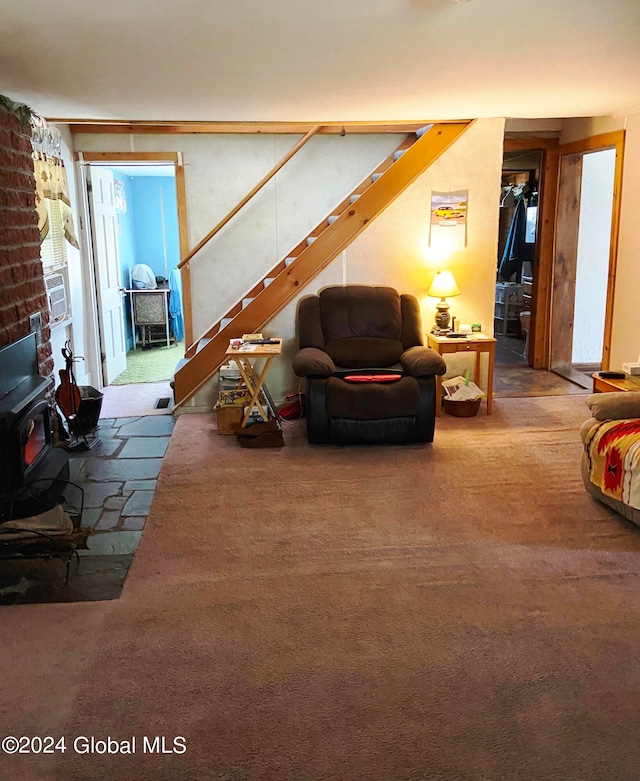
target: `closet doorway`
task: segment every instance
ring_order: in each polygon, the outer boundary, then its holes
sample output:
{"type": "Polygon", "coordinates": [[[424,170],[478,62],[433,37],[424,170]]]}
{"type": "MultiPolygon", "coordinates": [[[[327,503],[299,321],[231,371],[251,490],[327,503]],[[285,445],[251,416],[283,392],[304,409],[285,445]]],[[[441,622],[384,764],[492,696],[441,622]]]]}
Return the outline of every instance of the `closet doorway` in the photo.
{"type": "Polygon", "coordinates": [[[531,324],[536,256],[541,150],[505,150],[503,160],[497,262],[496,293],[494,307],[494,334],[498,341],[496,353],[497,363],[502,366],[521,367],[529,365],[529,353],[528,346],[531,324]]]}

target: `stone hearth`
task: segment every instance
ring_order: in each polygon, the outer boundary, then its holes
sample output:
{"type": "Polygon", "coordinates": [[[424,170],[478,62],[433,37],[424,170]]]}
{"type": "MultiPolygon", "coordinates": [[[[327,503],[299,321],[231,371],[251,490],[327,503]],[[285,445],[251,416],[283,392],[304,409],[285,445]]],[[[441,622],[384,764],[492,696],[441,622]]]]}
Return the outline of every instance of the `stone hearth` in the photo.
{"type": "Polygon", "coordinates": [[[65,586],[65,564],[59,559],[12,559],[0,561],[0,604],[89,601],[115,599],[119,597],[144,528],[156,487],[157,478],[175,421],[171,415],[152,415],[100,420],[98,432],[100,441],[89,451],[70,453],[70,480],[84,488],[84,506],[81,526],[91,528],[87,550],[79,550],[80,562],[71,562],[69,583],[65,586]]]}

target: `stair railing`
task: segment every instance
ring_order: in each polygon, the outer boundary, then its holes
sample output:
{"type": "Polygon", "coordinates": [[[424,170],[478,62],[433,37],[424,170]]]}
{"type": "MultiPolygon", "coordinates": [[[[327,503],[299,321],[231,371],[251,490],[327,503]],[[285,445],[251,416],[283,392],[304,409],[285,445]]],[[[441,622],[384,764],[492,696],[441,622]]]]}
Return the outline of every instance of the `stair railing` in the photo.
{"type": "Polygon", "coordinates": [[[190,270],[189,264],[192,259],[277,173],[320,129],[323,125],[316,125],[296,144],[292,148],[272,169],[201,241],[178,263],[177,267],[181,272],[182,279],[185,333],[185,340],[189,345],[193,340],[193,332],[191,303],[190,270]]]}
{"type": "Polygon", "coordinates": [[[180,261],[176,268],[181,269],[218,233],[270,180],[321,128],[321,124],[312,128],[276,165],[204,238],[189,252],[187,256],[180,261]]]}
{"type": "Polygon", "coordinates": [[[178,264],[176,268],[181,269],[228,223],[270,180],[322,127],[321,125],[316,125],[290,150],[258,184],[225,216],[178,264]]]}

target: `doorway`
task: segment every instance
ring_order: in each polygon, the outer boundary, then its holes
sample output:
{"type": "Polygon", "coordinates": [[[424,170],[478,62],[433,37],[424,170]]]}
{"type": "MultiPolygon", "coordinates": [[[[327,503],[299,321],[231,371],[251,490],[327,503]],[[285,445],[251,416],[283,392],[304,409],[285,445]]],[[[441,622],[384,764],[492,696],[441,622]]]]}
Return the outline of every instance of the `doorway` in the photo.
{"type": "Polygon", "coordinates": [[[184,353],[184,332],[180,275],[176,268],[186,244],[184,173],[174,153],[165,156],[155,154],[116,154],[85,155],[83,160],[93,265],[93,315],[96,344],[99,348],[100,387],[116,390],[119,398],[129,395],[145,396],[154,384],[163,385],[162,396],[171,396],[169,383],[178,362],[184,353]]]}
{"type": "Polygon", "coordinates": [[[616,174],[616,147],[560,154],[558,201],[553,273],[554,279],[551,307],[550,368],[558,374],[584,387],[592,387],[592,373],[606,367],[605,343],[607,326],[607,307],[610,269],[616,260],[612,255],[612,238],[614,219],[614,185],[616,174]]]}
{"type": "Polygon", "coordinates": [[[550,321],[553,254],[558,179],[559,141],[555,136],[531,137],[505,137],[503,162],[497,275],[494,332],[498,341],[496,352],[496,372],[494,376],[494,396],[499,397],[516,397],[586,393],[584,388],[549,370],[550,321]],[[511,227],[520,229],[510,253],[505,253],[511,227]],[[522,207],[519,224],[512,219],[518,204],[522,207]],[[505,277],[499,273],[502,265],[505,277]]]}
{"type": "Polygon", "coordinates": [[[505,150],[503,158],[499,222],[496,288],[494,308],[494,334],[497,340],[496,351],[496,364],[505,367],[525,367],[529,365],[528,346],[531,322],[536,254],[541,150],[525,150],[505,150]]]}

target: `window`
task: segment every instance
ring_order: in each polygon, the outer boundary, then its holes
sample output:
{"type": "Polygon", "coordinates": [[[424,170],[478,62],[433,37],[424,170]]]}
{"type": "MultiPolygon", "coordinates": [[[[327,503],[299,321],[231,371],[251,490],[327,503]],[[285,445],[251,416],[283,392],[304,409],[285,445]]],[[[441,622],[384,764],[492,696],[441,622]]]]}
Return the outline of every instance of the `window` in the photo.
{"type": "Polygon", "coordinates": [[[66,266],[67,262],[67,254],[62,211],[63,203],[60,199],[53,200],[49,198],[44,198],[49,224],[49,230],[41,245],[41,256],[44,273],[47,274],[54,270],[66,266]]]}

